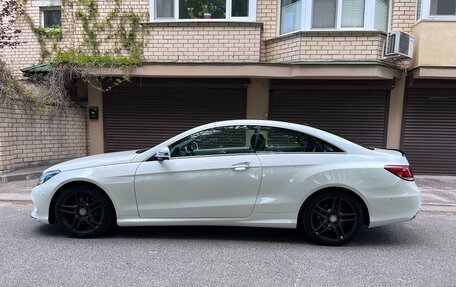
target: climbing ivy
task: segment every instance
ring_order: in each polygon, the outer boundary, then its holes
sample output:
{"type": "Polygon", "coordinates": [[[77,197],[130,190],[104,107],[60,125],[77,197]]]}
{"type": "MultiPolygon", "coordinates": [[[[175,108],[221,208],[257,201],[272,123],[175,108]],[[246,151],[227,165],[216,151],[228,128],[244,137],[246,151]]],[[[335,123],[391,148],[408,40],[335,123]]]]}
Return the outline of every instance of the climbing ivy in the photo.
{"type": "Polygon", "coordinates": [[[79,51],[79,55],[89,55],[95,57],[102,55],[107,60],[106,64],[111,64],[118,59],[121,60],[121,64],[125,64],[125,58],[129,58],[129,63],[139,63],[142,59],[142,52],[143,44],[140,21],[142,15],[130,9],[127,10],[121,9],[121,0],[114,1],[114,7],[107,13],[105,17],[100,17],[99,12],[98,5],[96,0],[67,0],[68,11],[72,11],[72,16],[82,24],[83,38],[79,51]],[[103,51],[102,47],[103,43],[110,47],[109,52],[103,51]]]}
{"type": "MultiPolygon", "coordinates": [[[[51,27],[45,28],[36,26],[32,18],[26,11],[26,9],[23,9],[22,17],[24,17],[30,28],[30,29],[35,35],[40,48],[40,61],[41,63],[51,58],[52,54],[57,47],[57,43],[62,40],[62,34],[61,27],[51,27]],[[48,44],[51,44],[52,50],[49,49],[48,44]]],[[[24,8],[25,7],[27,0],[23,0],[21,4],[24,8]]]]}
{"type": "MultiPolygon", "coordinates": [[[[41,94],[36,100],[30,101],[30,93],[23,93],[27,99],[27,103],[35,103],[42,112],[44,106],[55,106],[57,110],[68,105],[67,88],[76,76],[89,84],[93,69],[104,67],[114,67],[123,69],[125,75],[122,80],[116,80],[108,89],[128,79],[131,72],[143,59],[143,41],[142,28],[140,22],[147,17],[147,13],[138,13],[131,9],[123,9],[121,0],[116,0],[110,3],[106,1],[105,5],[111,5],[110,11],[100,13],[98,0],[62,0],[62,18],[63,26],[57,26],[45,28],[35,24],[32,18],[25,9],[21,15],[29,26],[31,31],[35,34],[40,50],[40,63],[49,62],[53,65],[47,76],[40,78],[34,83],[41,85],[41,94]],[[82,41],[78,40],[81,35],[82,41]],[[46,91],[43,96],[42,90],[46,91]]],[[[21,0],[20,4],[25,8],[28,0],[21,0]]]]}

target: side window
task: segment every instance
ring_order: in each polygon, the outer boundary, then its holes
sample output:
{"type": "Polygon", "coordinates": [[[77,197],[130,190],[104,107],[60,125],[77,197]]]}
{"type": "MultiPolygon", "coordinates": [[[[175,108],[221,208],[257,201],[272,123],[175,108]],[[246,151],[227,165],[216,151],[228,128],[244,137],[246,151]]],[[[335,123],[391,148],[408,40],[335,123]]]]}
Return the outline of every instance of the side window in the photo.
{"type": "Polygon", "coordinates": [[[210,155],[231,154],[248,153],[252,152],[251,143],[251,139],[255,132],[256,128],[252,126],[227,126],[225,127],[218,127],[198,132],[184,138],[173,144],[169,147],[171,152],[171,157],[176,157],[199,156],[210,155]]]}
{"type": "Polygon", "coordinates": [[[324,141],[303,133],[297,131],[280,128],[268,127],[261,127],[259,138],[264,142],[257,149],[258,151],[273,152],[301,153],[306,152],[341,152],[341,150],[334,146],[324,141]]]}
{"type": "Polygon", "coordinates": [[[342,152],[344,151],[331,144],[320,139],[313,137],[321,147],[322,147],[325,152],[342,152]]]}

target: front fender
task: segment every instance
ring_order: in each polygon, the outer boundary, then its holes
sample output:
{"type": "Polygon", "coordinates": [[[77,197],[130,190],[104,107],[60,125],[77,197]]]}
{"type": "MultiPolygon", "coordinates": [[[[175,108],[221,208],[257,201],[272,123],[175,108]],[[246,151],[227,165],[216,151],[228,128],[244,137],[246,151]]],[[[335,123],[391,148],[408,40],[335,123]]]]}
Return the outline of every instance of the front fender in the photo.
{"type": "Polygon", "coordinates": [[[57,193],[68,184],[79,182],[85,182],[93,184],[97,186],[105,192],[112,202],[117,216],[126,217],[138,217],[138,212],[134,190],[134,175],[139,163],[128,163],[123,164],[82,169],[66,171],[64,171],[53,177],[45,183],[35,187],[32,191],[31,197],[37,209],[39,215],[37,219],[44,222],[49,223],[49,212],[50,204],[57,193]]]}

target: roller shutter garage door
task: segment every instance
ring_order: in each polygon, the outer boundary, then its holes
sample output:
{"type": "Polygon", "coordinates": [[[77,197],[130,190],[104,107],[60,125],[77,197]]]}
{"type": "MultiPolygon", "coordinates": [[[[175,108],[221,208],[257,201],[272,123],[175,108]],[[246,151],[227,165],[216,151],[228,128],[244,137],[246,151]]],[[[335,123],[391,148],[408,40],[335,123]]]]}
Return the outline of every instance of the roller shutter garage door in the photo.
{"type": "Polygon", "coordinates": [[[445,84],[437,85],[433,88],[425,87],[421,88],[417,87],[408,89],[406,95],[404,106],[404,119],[402,139],[402,148],[406,154],[414,172],[420,174],[456,175],[456,82],[454,82],[454,88],[446,89],[441,89],[445,84]]]}
{"type": "Polygon", "coordinates": [[[387,120],[390,90],[392,86],[392,81],[288,81],[278,80],[271,82],[270,105],[270,119],[286,121],[304,124],[308,123],[312,126],[341,136],[363,145],[383,148],[386,144],[387,120]]]}
{"type": "Polygon", "coordinates": [[[179,133],[199,125],[215,121],[246,118],[246,87],[247,81],[243,79],[228,79],[224,80],[212,79],[141,79],[129,84],[116,87],[110,91],[103,94],[105,151],[108,152],[151,147],[179,133]]]}

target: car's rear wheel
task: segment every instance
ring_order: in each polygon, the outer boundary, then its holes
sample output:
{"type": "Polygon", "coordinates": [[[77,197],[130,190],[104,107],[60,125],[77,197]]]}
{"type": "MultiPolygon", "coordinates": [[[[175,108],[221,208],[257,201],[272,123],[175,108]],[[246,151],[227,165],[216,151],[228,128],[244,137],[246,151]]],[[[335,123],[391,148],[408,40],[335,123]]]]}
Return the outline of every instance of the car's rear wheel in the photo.
{"type": "Polygon", "coordinates": [[[112,225],[113,219],[113,212],[109,200],[105,194],[93,186],[85,185],[70,186],[62,192],[57,199],[55,206],[55,215],[58,222],[71,236],[82,238],[95,237],[99,236],[106,232],[112,225]]]}
{"type": "Polygon", "coordinates": [[[311,240],[318,244],[325,245],[335,246],[344,244],[352,240],[358,234],[363,222],[363,215],[361,207],[357,200],[348,194],[338,191],[332,191],[319,194],[312,198],[306,205],[303,214],[303,219],[304,229],[311,240]]]}

